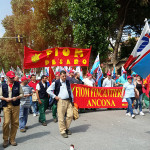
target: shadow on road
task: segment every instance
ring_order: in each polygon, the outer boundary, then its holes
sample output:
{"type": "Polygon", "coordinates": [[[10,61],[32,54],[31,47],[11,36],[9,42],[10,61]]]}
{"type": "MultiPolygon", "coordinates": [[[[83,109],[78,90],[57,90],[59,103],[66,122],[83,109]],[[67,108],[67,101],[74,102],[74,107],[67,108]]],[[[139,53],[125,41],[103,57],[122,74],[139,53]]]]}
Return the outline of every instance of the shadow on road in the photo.
{"type": "Polygon", "coordinates": [[[29,140],[33,139],[40,138],[48,134],[50,134],[50,132],[40,132],[36,133],[25,136],[17,138],[16,137],[16,142],[21,143],[22,143],[29,140]]]}
{"type": "MultiPolygon", "coordinates": [[[[31,128],[34,128],[38,126],[42,126],[41,123],[37,122],[39,123],[36,123],[27,127],[29,127],[29,131],[31,128]]],[[[49,119],[51,120],[47,120],[46,123],[48,124],[54,121],[52,120],[54,119],[49,119]]]]}
{"type": "Polygon", "coordinates": [[[89,124],[83,124],[85,125],[75,126],[77,127],[72,127],[71,130],[73,133],[84,132],[86,132],[91,125],[89,124]]]}

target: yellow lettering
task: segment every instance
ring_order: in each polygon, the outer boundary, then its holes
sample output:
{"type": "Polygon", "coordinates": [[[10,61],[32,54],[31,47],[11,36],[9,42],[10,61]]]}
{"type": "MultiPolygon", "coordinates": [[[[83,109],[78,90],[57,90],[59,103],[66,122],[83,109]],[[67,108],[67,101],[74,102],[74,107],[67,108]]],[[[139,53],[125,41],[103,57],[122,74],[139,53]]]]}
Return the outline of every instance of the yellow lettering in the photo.
{"type": "MultiPolygon", "coordinates": [[[[96,105],[96,100],[92,99],[92,104],[94,104],[95,107],[96,105]]],[[[92,105],[92,106],[93,106],[94,105],[92,105]]]]}
{"type": "Polygon", "coordinates": [[[48,65],[49,64],[49,60],[45,60],[45,65],[48,65]]]}
{"type": "Polygon", "coordinates": [[[68,58],[67,60],[67,64],[70,64],[70,60],[68,58]]]}
{"type": "Polygon", "coordinates": [[[97,101],[97,106],[102,106],[98,103],[100,102],[101,104],[101,100],[99,98],[97,101]]]}
{"type": "Polygon", "coordinates": [[[55,59],[52,59],[52,65],[55,65],[56,63],[55,59]]]}
{"type": "Polygon", "coordinates": [[[115,106],[115,104],[113,100],[112,101],[112,105],[115,106]]]}
{"type": "Polygon", "coordinates": [[[62,52],[64,56],[69,56],[70,52],[71,51],[67,48],[65,48],[65,50],[64,48],[62,52]]]}
{"type": "Polygon", "coordinates": [[[87,60],[85,59],[83,59],[82,62],[83,64],[87,64],[87,60]]]}
{"type": "Polygon", "coordinates": [[[74,64],[78,64],[78,59],[74,59],[74,64]]]}
{"type": "Polygon", "coordinates": [[[53,51],[51,49],[47,49],[49,50],[46,50],[47,56],[51,55],[53,51]]]}
{"type": "Polygon", "coordinates": [[[91,103],[89,99],[88,102],[87,106],[91,106],[91,103]]]}
{"type": "Polygon", "coordinates": [[[58,56],[58,48],[55,48],[55,56],[58,56]]]}
{"type": "Polygon", "coordinates": [[[83,53],[82,49],[78,50],[80,49],[75,49],[75,53],[74,57],[78,57],[78,55],[81,57],[83,57],[83,53]]]}
{"type": "Polygon", "coordinates": [[[60,62],[58,63],[63,64],[63,59],[60,59],[60,62]]]}
{"type": "Polygon", "coordinates": [[[118,97],[121,97],[122,91],[122,89],[119,89],[118,92],[118,97]]]}

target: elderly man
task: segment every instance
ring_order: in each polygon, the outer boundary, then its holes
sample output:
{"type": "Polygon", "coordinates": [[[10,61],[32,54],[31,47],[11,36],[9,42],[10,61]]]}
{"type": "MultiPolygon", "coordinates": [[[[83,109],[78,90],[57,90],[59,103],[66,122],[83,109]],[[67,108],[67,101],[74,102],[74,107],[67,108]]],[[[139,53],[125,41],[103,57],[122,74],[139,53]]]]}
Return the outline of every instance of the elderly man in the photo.
{"type": "Polygon", "coordinates": [[[3,143],[3,147],[5,148],[9,145],[9,141],[12,146],[16,146],[17,144],[15,141],[15,139],[18,127],[19,127],[19,112],[20,106],[19,108],[20,102],[20,100],[23,96],[23,92],[22,87],[21,87],[19,82],[14,81],[15,75],[16,74],[12,71],[8,71],[6,75],[8,80],[7,83],[3,83],[1,87],[0,88],[0,98],[2,101],[3,108],[4,114],[3,132],[3,138],[4,142],[3,143]],[[10,129],[10,125],[11,123],[11,127],[10,129]]]}
{"type": "Polygon", "coordinates": [[[77,72],[74,74],[74,78],[71,78],[73,79],[69,82],[72,84],[84,84],[84,83],[80,78],[80,74],[81,73],[77,72]]]}
{"type": "Polygon", "coordinates": [[[84,78],[83,81],[85,85],[93,87],[94,85],[93,81],[92,80],[92,75],[89,73],[87,73],[87,78],[84,78]]]}
{"type": "Polygon", "coordinates": [[[69,137],[67,136],[72,134],[70,130],[69,129],[71,123],[73,118],[73,106],[72,108],[73,97],[70,85],[69,80],[66,80],[66,73],[63,69],[60,73],[60,79],[55,81],[51,85],[47,90],[47,93],[51,95],[53,99],[54,97],[57,102],[57,107],[58,119],[59,129],[61,134],[64,138],[68,138],[69,137]],[[66,114],[66,118],[65,120],[65,116],[66,114]],[[54,94],[53,92],[54,90],[54,94]]]}
{"type": "Polygon", "coordinates": [[[115,85],[115,80],[111,79],[111,74],[109,73],[107,73],[107,78],[104,79],[103,84],[102,86],[105,87],[114,87],[115,85]]]}

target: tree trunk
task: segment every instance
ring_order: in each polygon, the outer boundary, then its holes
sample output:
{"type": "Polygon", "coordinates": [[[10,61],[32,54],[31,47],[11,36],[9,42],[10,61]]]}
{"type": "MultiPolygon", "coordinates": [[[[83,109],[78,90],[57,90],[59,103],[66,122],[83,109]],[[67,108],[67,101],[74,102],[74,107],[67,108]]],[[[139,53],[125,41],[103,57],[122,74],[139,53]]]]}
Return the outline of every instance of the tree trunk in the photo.
{"type": "Polygon", "coordinates": [[[114,52],[113,57],[113,66],[115,66],[117,62],[118,58],[118,50],[122,35],[123,31],[123,29],[126,17],[129,4],[130,4],[131,0],[128,0],[128,1],[124,9],[124,13],[122,21],[120,24],[117,34],[117,36],[115,44],[113,54],[114,52]]]}

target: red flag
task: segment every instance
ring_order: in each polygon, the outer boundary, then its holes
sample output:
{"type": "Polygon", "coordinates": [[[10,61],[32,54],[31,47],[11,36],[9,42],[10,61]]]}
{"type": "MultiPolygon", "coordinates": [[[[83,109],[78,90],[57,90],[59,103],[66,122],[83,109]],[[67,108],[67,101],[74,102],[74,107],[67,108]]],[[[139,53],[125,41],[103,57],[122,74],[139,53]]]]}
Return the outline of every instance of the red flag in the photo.
{"type": "Polygon", "coordinates": [[[55,78],[54,72],[53,71],[51,67],[49,67],[49,83],[51,84],[53,79],[55,78]]]}

